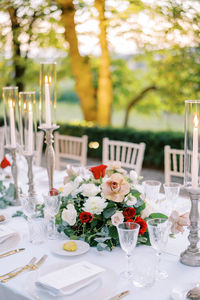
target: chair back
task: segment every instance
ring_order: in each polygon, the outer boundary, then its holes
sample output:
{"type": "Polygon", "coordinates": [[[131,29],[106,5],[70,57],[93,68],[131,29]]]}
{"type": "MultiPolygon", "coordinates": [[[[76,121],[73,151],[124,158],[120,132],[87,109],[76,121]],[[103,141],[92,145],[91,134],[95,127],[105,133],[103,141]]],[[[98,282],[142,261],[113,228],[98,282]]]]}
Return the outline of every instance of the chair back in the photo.
{"type": "Polygon", "coordinates": [[[178,149],[173,149],[168,145],[166,145],[164,149],[164,163],[165,181],[166,183],[170,183],[172,180],[172,176],[184,179],[184,150],[178,149]]]}
{"type": "Polygon", "coordinates": [[[87,152],[88,136],[84,135],[81,137],[70,136],[66,135],[62,135],[57,132],[54,134],[55,144],[55,153],[56,169],[59,170],[63,167],[65,168],[66,166],[66,161],[63,161],[63,159],[77,161],[78,165],[85,166],[87,162],[87,152]]]}
{"type": "Polygon", "coordinates": [[[139,176],[141,170],[144,157],[144,154],[146,145],[147,144],[143,143],[138,144],[127,142],[112,140],[107,139],[109,138],[104,138],[103,141],[103,155],[102,160],[104,165],[105,164],[109,162],[113,163],[116,162],[120,162],[122,167],[135,170],[139,176]]]}

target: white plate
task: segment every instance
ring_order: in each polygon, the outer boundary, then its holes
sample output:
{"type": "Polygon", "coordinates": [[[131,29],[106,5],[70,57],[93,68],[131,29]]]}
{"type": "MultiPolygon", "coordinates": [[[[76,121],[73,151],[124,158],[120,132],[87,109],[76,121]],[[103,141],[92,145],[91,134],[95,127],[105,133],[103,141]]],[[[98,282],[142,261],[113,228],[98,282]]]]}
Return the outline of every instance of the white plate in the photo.
{"type": "Polygon", "coordinates": [[[9,214],[5,213],[0,213],[1,216],[2,214],[5,218],[5,220],[4,221],[0,221],[0,225],[3,224],[4,224],[10,221],[11,220],[11,216],[9,214]]]}
{"type": "MultiPolygon", "coordinates": [[[[36,287],[35,282],[39,276],[38,272],[34,272],[30,273],[25,284],[25,288],[29,295],[33,297],[33,299],[42,300],[58,300],[56,299],[65,300],[92,300],[90,299],[100,300],[105,299],[112,296],[115,292],[118,285],[119,277],[115,272],[107,268],[106,271],[99,275],[99,277],[89,285],[79,290],[71,295],[65,295],[61,297],[59,296],[53,296],[46,292],[41,290],[36,287]]],[[[48,266],[44,267],[40,271],[40,275],[42,276],[54,270],[54,271],[69,265],[58,264],[48,266]]]]}
{"type": "Polygon", "coordinates": [[[67,240],[67,241],[63,241],[55,242],[51,245],[51,249],[52,253],[64,256],[75,256],[83,254],[89,251],[90,246],[89,245],[89,244],[83,241],[79,240],[67,240]],[[75,242],[77,246],[77,250],[75,251],[70,252],[70,251],[63,250],[62,247],[65,242],[69,242],[68,241],[73,241],[75,242]]]}
{"type": "Polygon", "coordinates": [[[171,299],[176,300],[189,300],[186,296],[188,291],[193,288],[197,285],[197,282],[188,282],[190,283],[186,282],[188,283],[183,283],[179,286],[173,289],[171,293],[171,299]]]}

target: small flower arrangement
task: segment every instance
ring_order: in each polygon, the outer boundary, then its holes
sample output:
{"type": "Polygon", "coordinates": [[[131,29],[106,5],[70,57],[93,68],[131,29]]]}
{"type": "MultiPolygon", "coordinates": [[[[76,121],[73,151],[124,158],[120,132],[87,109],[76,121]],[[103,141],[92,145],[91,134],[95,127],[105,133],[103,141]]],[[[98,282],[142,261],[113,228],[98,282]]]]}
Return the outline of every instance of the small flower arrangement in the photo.
{"type": "MultiPolygon", "coordinates": [[[[138,243],[149,244],[149,238],[147,230],[146,217],[142,219],[142,212],[145,211],[145,205],[144,196],[140,193],[136,187],[138,181],[138,177],[135,171],[130,171],[129,175],[119,164],[114,165],[102,165],[94,167],[89,170],[82,168],[76,169],[70,166],[67,170],[67,174],[64,180],[64,186],[60,190],[61,201],[62,201],[59,214],[57,215],[56,222],[58,225],[58,231],[63,232],[71,239],[83,239],[92,246],[96,246],[98,250],[112,250],[115,246],[119,245],[118,235],[116,226],[123,222],[134,222],[140,224],[138,243]]],[[[147,218],[163,216],[162,214],[148,214],[147,218]]]]}

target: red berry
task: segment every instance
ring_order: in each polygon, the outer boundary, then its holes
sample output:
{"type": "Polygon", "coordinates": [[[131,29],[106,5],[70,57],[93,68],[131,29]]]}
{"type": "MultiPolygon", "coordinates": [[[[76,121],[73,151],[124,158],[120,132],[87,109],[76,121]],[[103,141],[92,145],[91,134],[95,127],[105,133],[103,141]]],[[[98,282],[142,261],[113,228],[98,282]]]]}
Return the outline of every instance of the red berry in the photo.
{"type": "Polygon", "coordinates": [[[52,188],[49,193],[50,196],[57,196],[58,194],[58,190],[54,188],[52,188]]]}

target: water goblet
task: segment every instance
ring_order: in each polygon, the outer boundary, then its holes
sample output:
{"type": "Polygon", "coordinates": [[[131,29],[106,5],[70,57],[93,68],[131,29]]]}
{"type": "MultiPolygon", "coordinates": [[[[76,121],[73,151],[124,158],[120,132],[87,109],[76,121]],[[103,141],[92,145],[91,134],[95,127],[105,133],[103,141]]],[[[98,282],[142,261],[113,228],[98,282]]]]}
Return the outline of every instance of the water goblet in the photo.
{"type": "Polygon", "coordinates": [[[32,197],[28,195],[22,194],[21,196],[20,194],[20,199],[22,207],[22,210],[25,216],[27,216],[28,220],[34,215],[35,215],[36,211],[36,198],[34,197],[32,197]]]}
{"type": "Polygon", "coordinates": [[[143,182],[145,195],[146,196],[146,200],[152,203],[155,203],[158,199],[159,191],[160,193],[161,182],[154,180],[148,180],[143,182]]]}
{"type": "Polygon", "coordinates": [[[168,275],[166,271],[165,270],[161,270],[160,266],[162,253],[165,248],[167,244],[169,233],[170,227],[170,223],[167,219],[163,218],[154,218],[156,219],[151,219],[147,221],[148,228],[150,240],[152,247],[156,252],[157,258],[157,263],[156,278],[159,279],[164,279],[168,277],[168,275]]]}
{"type": "Polygon", "coordinates": [[[169,214],[174,210],[176,205],[176,201],[179,195],[181,184],[177,183],[165,183],[164,185],[163,183],[165,193],[167,209],[167,211],[169,214]]]}
{"type": "Polygon", "coordinates": [[[59,195],[44,195],[43,198],[44,196],[45,211],[50,218],[48,226],[48,238],[51,239],[57,239],[58,237],[58,235],[56,231],[55,221],[55,217],[56,215],[59,211],[60,206],[61,202],[60,197],[59,195]]]}
{"type": "Polygon", "coordinates": [[[131,265],[130,267],[131,261],[131,257],[137,242],[138,235],[140,226],[139,224],[131,222],[126,222],[119,224],[117,227],[119,237],[120,245],[123,251],[126,253],[127,257],[128,266],[126,271],[122,273],[121,274],[122,277],[129,280],[132,278],[131,265]]]}

